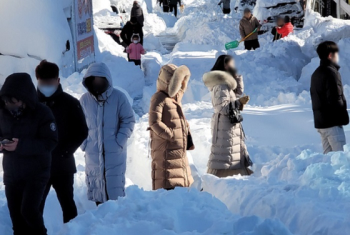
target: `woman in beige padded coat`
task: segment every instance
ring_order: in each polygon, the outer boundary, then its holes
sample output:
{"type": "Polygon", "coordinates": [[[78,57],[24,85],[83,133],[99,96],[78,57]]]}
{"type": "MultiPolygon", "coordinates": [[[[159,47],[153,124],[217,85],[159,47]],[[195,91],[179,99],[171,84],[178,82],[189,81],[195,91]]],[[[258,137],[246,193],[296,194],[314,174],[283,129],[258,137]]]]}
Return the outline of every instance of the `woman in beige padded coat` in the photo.
{"type": "Polygon", "coordinates": [[[210,91],[211,95],[214,112],[212,119],[212,145],[208,165],[208,173],[215,175],[218,177],[226,177],[240,174],[243,175],[249,175],[253,172],[247,167],[252,164],[245,144],[245,135],[241,123],[231,124],[230,120],[228,116],[229,112],[229,104],[232,103],[232,108],[242,110],[244,105],[249,101],[249,97],[246,96],[239,98],[243,94],[244,86],[242,76],[236,74],[236,72],[233,58],[228,55],[221,55],[218,59],[211,72],[204,74],[203,79],[204,83],[210,91]]]}
{"type": "Polygon", "coordinates": [[[161,188],[168,189],[173,189],[177,186],[184,187],[189,187],[193,182],[189,163],[186,155],[187,143],[187,139],[189,131],[189,127],[181,107],[181,100],[186,89],[190,76],[190,70],[185,66],[178,67],[172,64],[168,64],[161,68],[157,82],[157,92],[152,96],[151,101],[149,115],[149,121],[151,141],[152,171],[152,179],[153,191],[161,188]]]}

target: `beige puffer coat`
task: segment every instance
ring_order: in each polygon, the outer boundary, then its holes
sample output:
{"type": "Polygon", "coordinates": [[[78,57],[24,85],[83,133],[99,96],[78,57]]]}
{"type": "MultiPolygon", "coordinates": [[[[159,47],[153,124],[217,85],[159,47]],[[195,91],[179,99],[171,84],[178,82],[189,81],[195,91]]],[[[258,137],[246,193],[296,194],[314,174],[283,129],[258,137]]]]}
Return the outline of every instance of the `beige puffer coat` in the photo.
{"type": "Polygon", "coordinates": [[[214,106],[214,114],[212,118],[212,146],[208,164],[208,169],[225,170],[233,170],[246,168],[247,158],[249,158],[246,146],[244,142],[244,135],[241,124],[231,124],[228,116],[229,112],[229,105],[231,102],[234,108],[240,106],[237,96],[242,96],[244,88],[243,81],[241,75],[234,79],[229,73],[220,71],[213,71],[205,74],[204,73],[203,80],[211,93],[213,108],[214,106]]]}
{"type": "Polygon", "coordinates": [[[177,186],[185,187],[189,187],[193,182],[190,168],[186,154],[187,144],[187,137],[189,130],[188,124],[183,113],[181,105],[181,100],[187,86],[188,81],[190,77],[190,70],[185,66],[176,67],[175,65],[169,64],[161,68],[157,83],[157,92],[152,96],[149,114],[149,119],[151,142],[152,170],[153,191],[160,188],[171,189],[177,186]]]}

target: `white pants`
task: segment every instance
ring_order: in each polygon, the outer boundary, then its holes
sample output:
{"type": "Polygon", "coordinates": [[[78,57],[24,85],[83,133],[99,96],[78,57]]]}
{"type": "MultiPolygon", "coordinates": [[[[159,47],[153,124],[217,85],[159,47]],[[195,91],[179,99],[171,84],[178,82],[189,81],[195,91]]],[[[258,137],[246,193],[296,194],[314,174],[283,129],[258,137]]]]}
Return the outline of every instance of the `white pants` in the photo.
{"type": "Polygon", "coordinates": [[[321,136],[324,153],[324,154],[335,151],[344,151],[343,146],[346,144],[346,140],[344,130],[342,126],[337,126],[333,127],[324,129],[318,129],[318,133],[319,132],[321,136]]]}

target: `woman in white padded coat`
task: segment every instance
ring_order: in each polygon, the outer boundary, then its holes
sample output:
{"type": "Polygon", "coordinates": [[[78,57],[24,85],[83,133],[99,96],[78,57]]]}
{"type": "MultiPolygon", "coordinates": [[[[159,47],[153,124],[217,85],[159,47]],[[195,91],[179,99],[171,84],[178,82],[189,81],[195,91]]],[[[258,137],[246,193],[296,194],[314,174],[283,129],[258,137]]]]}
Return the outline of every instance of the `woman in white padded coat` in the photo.
{"type": "Polygon", "coordinates": [[[239,98],[243,94],[244,86],[242,76],[236,74],[236,71],[233,58],[228,55],[221,55],[218,59],[212,70],[203,76],[203,81],[209,90],[211,95],[214,112],[212,119],[212,145],[208,165],[208,173],[215,175],[218,177],[226,177],[240,174],[243,175],[249,175],[253,172],[247,167],[252,165],[245,143],[245,135],[241,123],[231,124],[229,117],[229,107],[231,102],[233,109],[243,110],[243,106],[249,101],[249,97],[246,96],[239,98]]]}

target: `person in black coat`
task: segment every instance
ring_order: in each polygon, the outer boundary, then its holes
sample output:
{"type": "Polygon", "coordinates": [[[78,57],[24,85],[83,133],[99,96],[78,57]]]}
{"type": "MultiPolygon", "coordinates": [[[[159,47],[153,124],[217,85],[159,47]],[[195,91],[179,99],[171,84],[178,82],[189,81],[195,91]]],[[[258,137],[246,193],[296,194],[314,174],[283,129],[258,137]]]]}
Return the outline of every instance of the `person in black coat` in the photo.
{"type": "Polygon", "coordinates": [[[312,102],[312,106],[314,117],[314,121],[315,127],[321,135],[324,154],[333,151],[343,151],[343,147],[346,143],[344,130],[343,129],[343,125],[349,124],[349,116],[347,110],[347,103],[343,92],[343,88],[341,76],[339,72],[340,66],[338,65],[339,57],[338,53],[339,51],[338,47],[335,42],[327,41],[320,44],[317,49],[320,60],[320,65],[313,74],[311,80],[311,86],[310,90],[312,102]]]}
{"type": "Polygon", "coordinates": [[[131,12],[131,18],[134,17],[136,17],[140,26],[143,27],[144,25],[144,16],[143,11],[141,7],[137,1],[134,1],[133,6],[131,12]]]}
{"type": "Polygon", "coordinates": [[[60,83],[59,73],[59,69],[57,65],[44,60],[36,68],[36,75],[38,83],[38,92],[39,101],[51,109],[56,120],[58,133],[58,144],[52,153],[51,176],[45,191],[41,206],[41,210],[43,213],[46,198],[52,186],[55,190],[63,212],[63,222],[66,223],[77,216],[77,209],[74,201],[73,194],[74,175],[76,172],[76,167],[74,154],[81,144],[87,137],[88,133],[88,129],[83,111],[78,100],[70,95],[64,92],[60,83]]]}
{"type": "Polygon", "coordinates": [[[3,153],[3,159],[4,181],[6,197],[15,235],[30,234],[43,235],[47,234],[42,214],[40,211],[40,206],[46,185],[49,179],[51,164],[51,152],[57,144],[58,138],[54,116],[49,108],[39,102],[34,85],[29,74],[23,73],[15,73],[7,77],[0,91],[0,136],[2,141],[0,149],[3,153]]]}
{"type": "Polygon", "coordinates": [[[133,33],[134,34],[139,34],[140,36],[140,42],[142,46],[143,44],[143,32],[142,28],[138,22],[137,18],[136,17],[132,17],[130,21],[128,21],[122,30],[120,35],[124,43],[126,43],[128,47],[132,42],[131,42],[133,33]]]}

